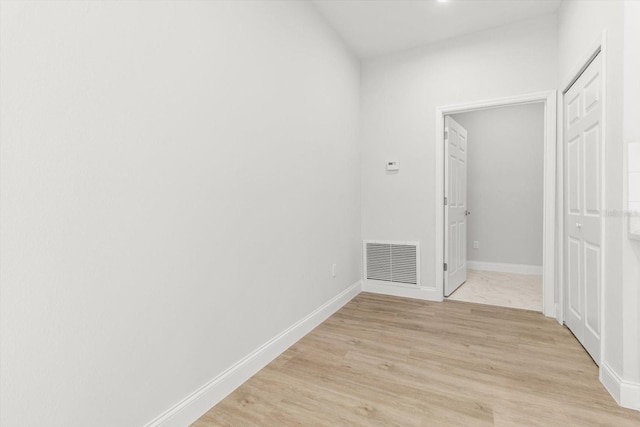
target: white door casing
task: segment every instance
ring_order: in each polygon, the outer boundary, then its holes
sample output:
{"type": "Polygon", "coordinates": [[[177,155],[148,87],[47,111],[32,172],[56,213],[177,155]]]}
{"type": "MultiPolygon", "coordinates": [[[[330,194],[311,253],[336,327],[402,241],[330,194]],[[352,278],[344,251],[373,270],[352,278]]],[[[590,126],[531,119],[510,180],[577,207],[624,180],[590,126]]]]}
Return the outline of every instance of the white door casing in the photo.
{"type": "Polygon", "coordinates": [[[600,363],[602,260],[602,172],[603,149],[602,145],[603,85],[601,55],[597,55],[586,69],[564,95],[564,115],[563,132],[565,183],[565,210],[565,228],[564,309],[564,322],[589,353],[596,363],[600,363]]]}
{"type": "MultiPolygon", "coordinates": [[[[445,117],[449,115],[491,108],[542,102],[545,116],[544,133],[544,159],[543,248],[543,313],[547,316],[554,317],[561,323],[563,316],[561,307],[556,305],[555,294],[562,301],[562,289],[558,289],[561,276],[555,276],[562,268],[560,252],[564,235],[562,231],[563,221],[556,222],[563,213],[555,210],[559,205],[558,195],[562,196],[562,191],[556,187],[557,175],[563,168],[556,168],[556,159],[561,159],[562,143],[556,144],[557,104],[557,94],[555,90],[474,101],[456,104],[437,106],[435,113],[435,132],[436,148],[434,169],[435,191],[435,220],[434,265],[440,267],[445,261],[444,245],[447,228],[445,217],[444,197],[446,193],[444,168],[447,162],[444,140],[445,117]]],[[[435,285],[433,294],[437,301],[443,301],[445,292],[444,287],[446,275],[442,268],[435,268],[433,273],[435,285]]]]}
{"type": "Polygon", "coordinates": [[[467,131],[448,115],[445,119],[445,196],[446,200],[445,211],[445,223],[447,227],[444,242],[444,260],[446,267],[444,278],[444,284],[445,296],[450,296],[467,278],[466,248],[467,237],[467,131]]]}

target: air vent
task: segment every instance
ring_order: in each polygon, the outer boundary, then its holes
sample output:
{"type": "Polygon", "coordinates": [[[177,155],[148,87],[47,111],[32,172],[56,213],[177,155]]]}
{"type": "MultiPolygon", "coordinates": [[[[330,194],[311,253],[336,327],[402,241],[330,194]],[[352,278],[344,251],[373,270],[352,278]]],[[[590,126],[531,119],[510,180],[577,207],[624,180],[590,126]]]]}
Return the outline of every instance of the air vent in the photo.
{"type": "Polygon", "coordinates": [[[401,284],[416,285],[419,283],[418,264],[418,244],[414,242],[404,242],[400,243],[375,241],[364,241],[365,261],[365,278],[369,280],[376,280],[401,284]]]}

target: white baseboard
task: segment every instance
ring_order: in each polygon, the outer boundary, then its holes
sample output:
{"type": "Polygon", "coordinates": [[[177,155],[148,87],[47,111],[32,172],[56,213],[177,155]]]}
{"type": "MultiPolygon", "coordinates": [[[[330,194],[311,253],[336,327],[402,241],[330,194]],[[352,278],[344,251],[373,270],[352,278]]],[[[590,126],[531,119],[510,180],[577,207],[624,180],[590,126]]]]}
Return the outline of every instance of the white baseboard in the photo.
{"type": "Polygon", "coordinates": [[[543,275],[543,266],[517,264],[499,263],[475,261],[467,261],[467,265],[468,269],[484,271],[489,271],[509,273],[531,275],[543,275]]]}
{"type": "Polygon", "coordinates": [[[623,380],[606,362],[602,362],[600,368],[600,381],[620,406],[640,411],[640,383],[636,383],[623,380]]]}
{"type": "Polygon", "coordinates": [[[385,282],[378,281],[364,280],[362,284],[362,291],[387,295],[426,300],[433,301],[443,301],[443,296],[434,288],[407,286],[385,282]]]}
{"type": "Polygon", "coordinates": [[[360,280],[310,314],[267,342],[239,361],[230,368],[214,378],[177,404],[145,425],[145,427],[187,427],[252,376],[333,314],[361,292],[361,282],[360,280]]]}
{"type": "Polygon", "coordinates": [[[555,317],[559,324],[562,325],[563,325],[563,321],[561,309],[560,304],[556,302],[554,305],[554,309],[555,317]]]}

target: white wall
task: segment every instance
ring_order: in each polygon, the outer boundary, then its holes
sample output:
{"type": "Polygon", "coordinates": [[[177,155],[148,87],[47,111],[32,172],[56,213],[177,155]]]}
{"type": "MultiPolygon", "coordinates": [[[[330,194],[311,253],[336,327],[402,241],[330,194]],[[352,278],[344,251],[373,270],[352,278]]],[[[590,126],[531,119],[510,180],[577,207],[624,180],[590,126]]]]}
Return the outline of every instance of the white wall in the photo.
{"type": "MultiPolygon", "coordinates": [[[[640,2],[634,1],[625,1],[624,19],[624,139],[629,149],[633,143],[636,150],[634,154],[634,170],[640,170],[640,98],[640,28],[638,24],[640,20],[640,2]]],[[[625,379],[640,385],[640,241],[627,239],[623,239],[623,270],[625,325],[623,341],[625,346],[625,379]]],[[[637,173],[629,174],[626,186],[640,187],[640,179],[637,173]]],[[[629,207],[640,213],[640,200],[634,205],[629,207]]],[[[640,395],[636,401],[636,409],[640,410],[640,395]]],[[[627,193],[629,201],[636,196],[627,193]]],[[[624,222],[624,227],[630,227],[631,223],[624,222]]],[[[640,224],[640,218],[635,217],[636,224],[640,224]]],[[[630,153],[625,153],[628,158],[630,153]]],[[[628,160],[625,164],[630,165],[628,160]]]]}
{"type": "MultiPolygon", "coordinates": [[[[559,74],[563,88],[584,62],[591,47],[600,40],[602,33],[606,31],[606,90],[605,179],[605,248],[604,312],[603,321],[604,331],[602,368],[606,371],[613,371],[619,379],[630,384],[635,383],[640,391],[638,345],[638,281],[638,265],[640,257],[637,250],[627,238],[627,221],[623,213],[626,208],[626,147],[623,141],[636,135],[632,122],[637,123],[637,112],[630,117],[631,110],[624,108],[630,89],[628,73],[625,80],[624,65],[625,36],[629,41],[636,40],[638,33],[632,28],[637,26],[638,13],[624,1],[565,1],[559,11],[559,74]]],[[[620,383],[617,389],[612,389],[611,383],[605,383],[614,396],[620,400],[620,383]]],[[[640,392],[635,390],[634,406],[640,409],[640,392]]],[[[637,80],[637,74],[632,77],[637,80]]]]}
{"type": "Polygon", "coordinates": [[[538,103],[501,108],[496,108],[452,115],[467,131],[468,150],[467,187],[467,205],[471,214],[467,220],[467,259],[472,261],[542,266],[543,224],[544,119],[544,103],[538,103]],[[479,248],[473,248],[473,241],[479,241],[479,248]]]}
{"type": "Polygon", "coordinates": [[[362,75],[363,140],[362,165],[362,233],[364,239],[394,240],[406,241],[417,240],[421,242],[421,266],[422,286],[435,287],[434,243],[435,237],[435,112],[437,106],[517,95],[554,89],[557,85],[557,44],[555,16],[549,16],[510,26],[466,36],[435,45],[364,61],[362,75]],[[385,174],[385,162],[389,159],[399,159],[401,168],[398,174],[385,174]]]}
{"type": "Polygon", "coordinates": [[[2,369],[0,425],[7,426],[141,426],[360,279],[359,66],[313,9],[303,2],[278,1],[260,2],[215,1],[153,2],[152,1],[3,2],[0,21],[1,103],[1,349],[2,369]],[[338,277],[331,278],[331,263],[338,263],[338,277]]]}

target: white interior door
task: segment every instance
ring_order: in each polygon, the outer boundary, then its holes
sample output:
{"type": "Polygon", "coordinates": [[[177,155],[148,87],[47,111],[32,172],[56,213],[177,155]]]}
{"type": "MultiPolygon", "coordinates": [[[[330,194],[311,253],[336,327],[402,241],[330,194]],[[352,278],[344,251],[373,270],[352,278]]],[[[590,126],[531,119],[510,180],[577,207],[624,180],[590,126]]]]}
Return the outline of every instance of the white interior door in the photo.
{"type": "Polygon", "coordinates": [[[445,237],[444,257],[445,267],[444,282],[445,296],[451,295],[467,278],[466,248],[467,242],[467,131],[450,117],[445,117],[445,124],[445,204],[445,224],[447,228],[444,233],[445,237]]]}
{"type": "Polygon", "coordinates": [[[601,322],[600,316],[602,265],[602,229],[601,225],[602,193],[601,170],[603,149],[602,144],[602,102],[603,84],[601,66],[601,55],[598,55],[564,95],[564,117],[565,223],[565,255],[564,303],[565,323],[589,353],[597,364],[600,360],[600,344],[601,322]]]}

